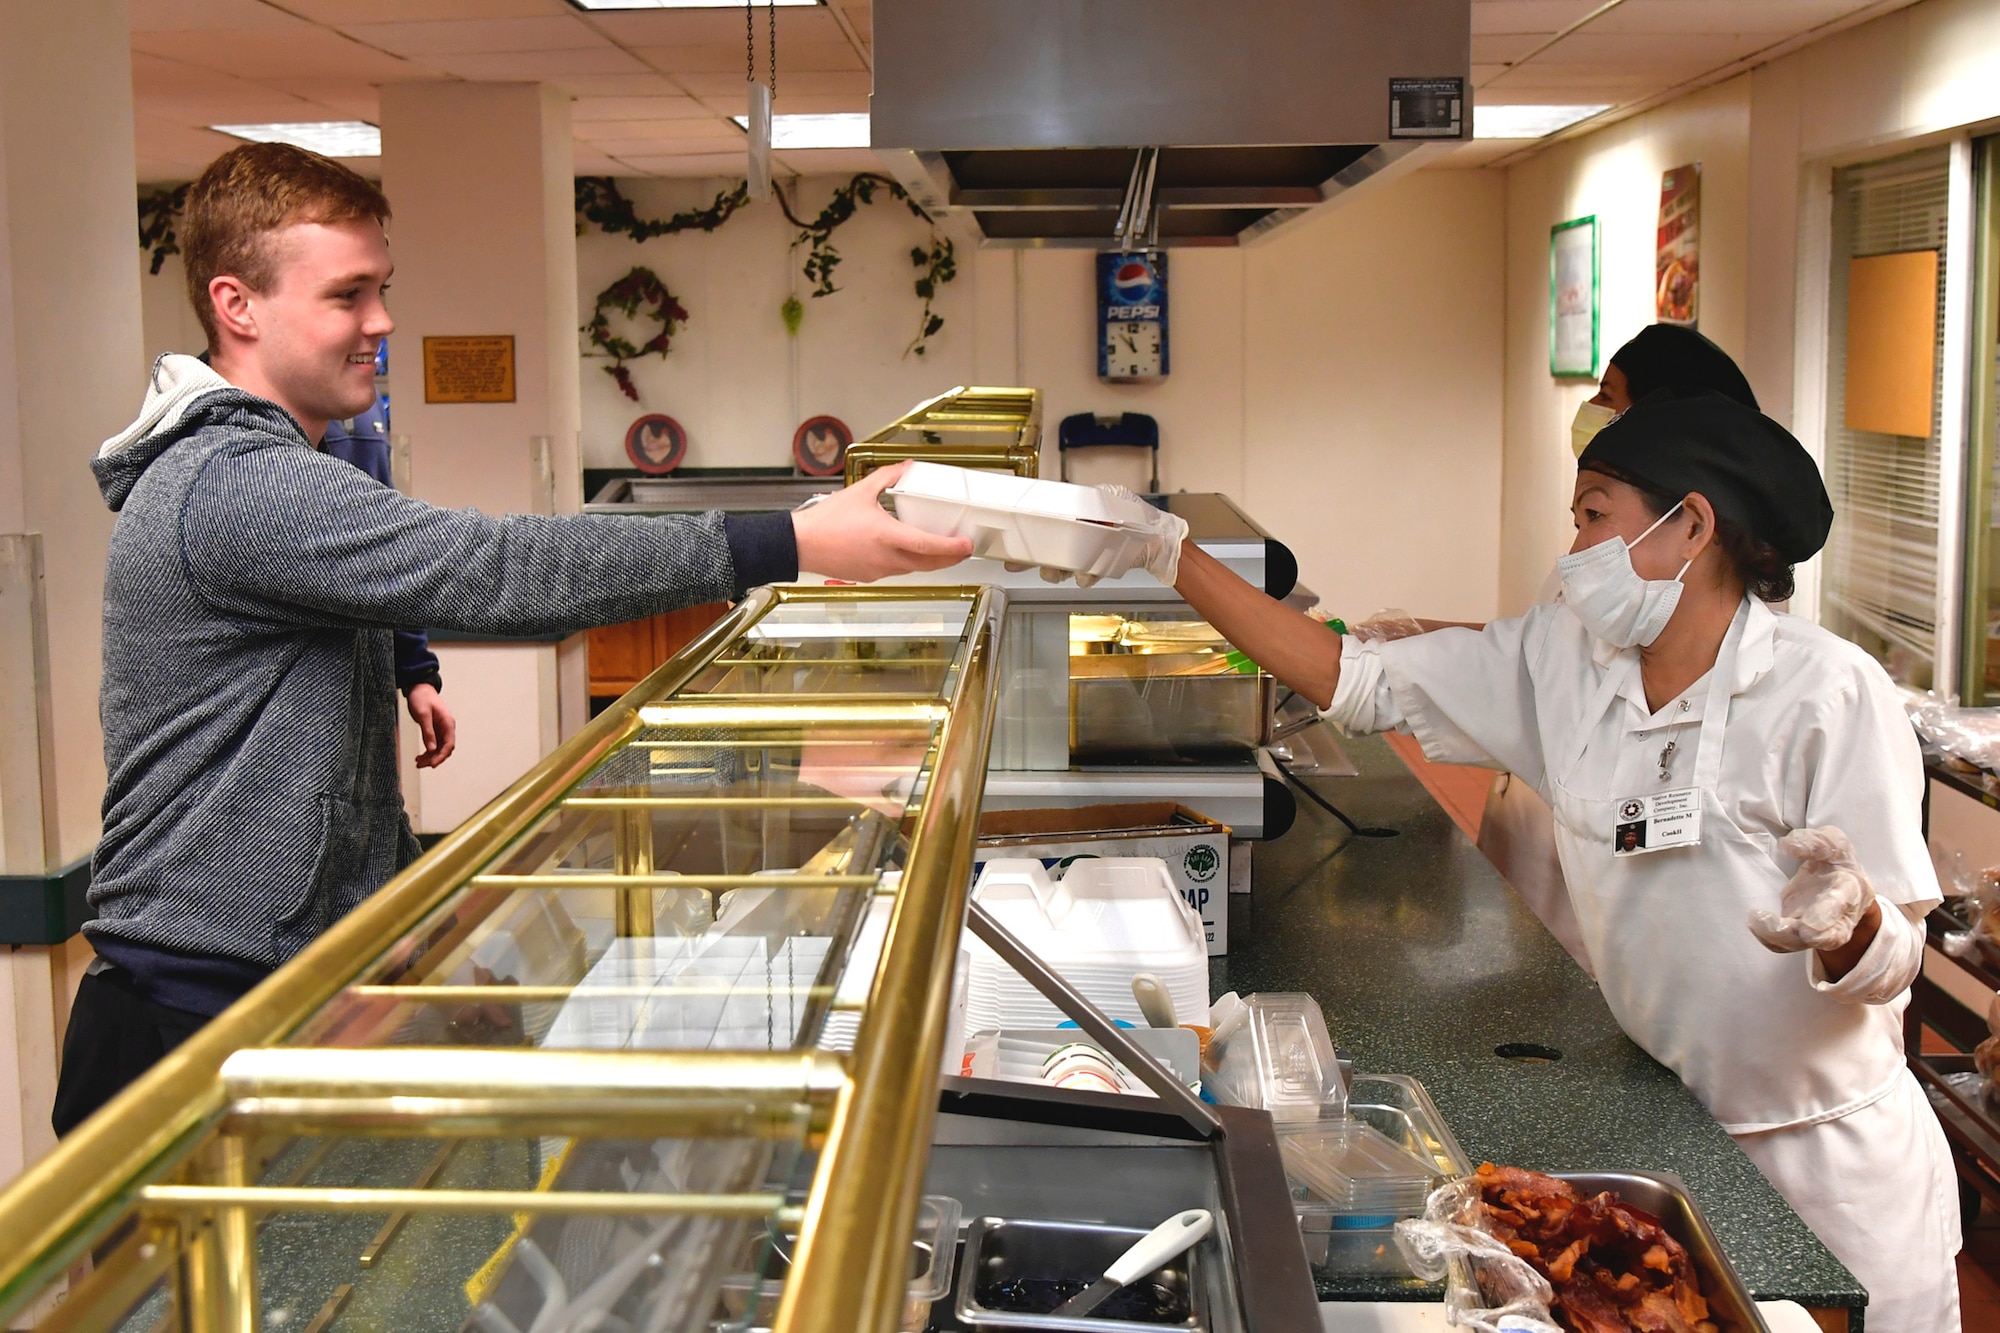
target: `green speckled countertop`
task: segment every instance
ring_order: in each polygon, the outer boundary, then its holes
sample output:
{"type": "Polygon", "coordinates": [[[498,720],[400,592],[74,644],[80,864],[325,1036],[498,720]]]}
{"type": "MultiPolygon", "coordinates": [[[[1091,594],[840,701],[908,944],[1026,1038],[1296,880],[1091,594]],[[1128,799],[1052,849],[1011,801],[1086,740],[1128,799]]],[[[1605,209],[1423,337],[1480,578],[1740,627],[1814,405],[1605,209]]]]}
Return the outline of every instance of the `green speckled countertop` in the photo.
{"type": "MultiPolygon", "coordinates": [[[[1668,1170],[1681,1175],[1753,1295],[1822,1307],[1865,1305],[1862,1287],[1820,1243],[1682,1084],[1625,1037],[1592,983],[1383,741],[1370,738],[1343,742],[1361,776],[1307,780],[1359,823],[1399,829],[1396,839],[1352,839],[1335,820],[1301,799],[1298,824],[1278,842],[1256,844],[1252,893],[1230,901],[1229,954],[1211,960],[1211,992],[1306,991],[1321,1003],[1340,1051],[1362,1072],[1403,1073],[1422,1080],[1469,1157],[1545,1170],[1668,1170]],[[1502,1043],[1530,1043],[1560,1050],[1560,1061],[1528,1064],[1495,1056],[1502,1043]]],[[[1437,1290],[1386,1280],[1321,1283],[1322,1299],[1432,1298],[1437,1290]]]]}

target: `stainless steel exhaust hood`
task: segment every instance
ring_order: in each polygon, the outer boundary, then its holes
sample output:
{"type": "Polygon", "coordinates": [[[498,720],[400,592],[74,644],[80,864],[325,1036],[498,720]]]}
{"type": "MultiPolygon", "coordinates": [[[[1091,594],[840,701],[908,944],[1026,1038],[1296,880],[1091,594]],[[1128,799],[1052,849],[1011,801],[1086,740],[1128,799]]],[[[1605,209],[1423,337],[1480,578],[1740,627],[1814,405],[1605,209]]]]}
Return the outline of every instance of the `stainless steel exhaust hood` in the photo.
{"type": "Polygon", "coordinates": [[[1386,170],[1471,137],[1469,0],[875,0],[872,146],[922,204],[969,226],[985,245],[1108,247],[1235,245],[1264,234],[1386,170]]]}

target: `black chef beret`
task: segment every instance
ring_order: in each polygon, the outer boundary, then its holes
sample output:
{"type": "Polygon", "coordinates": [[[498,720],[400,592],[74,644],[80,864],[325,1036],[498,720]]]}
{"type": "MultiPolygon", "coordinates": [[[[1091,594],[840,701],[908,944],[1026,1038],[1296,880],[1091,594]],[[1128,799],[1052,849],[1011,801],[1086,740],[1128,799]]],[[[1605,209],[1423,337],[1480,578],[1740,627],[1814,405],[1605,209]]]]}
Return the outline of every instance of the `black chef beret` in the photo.
{"type": "Polygon", "coordinates": [[[1731,357],[1716,344],[1693,329],[1675,325],[1657,324],[1645,327],[1609,359],[1625,374],[1630,398],[1635,403],[1659,389],[1671,389],[1683,393],[1707,390],[1718,392],[1756,411],[1759,404],[1746,378],[1731,357]]]}
{"type": "Polygon", "coordinates": [[[1659,389],[1600,430],[1580,456],[1579,470],[1600,470],[1674,499],[1695,492],[1706,497],[1718,515],[1773,546],[1787,562],[1796,563],[1813,556],[1825,543],[1834,513],[1817,465],[1799,442],[1777,422],[1717,392],[1681,394],[1659,389]]]}

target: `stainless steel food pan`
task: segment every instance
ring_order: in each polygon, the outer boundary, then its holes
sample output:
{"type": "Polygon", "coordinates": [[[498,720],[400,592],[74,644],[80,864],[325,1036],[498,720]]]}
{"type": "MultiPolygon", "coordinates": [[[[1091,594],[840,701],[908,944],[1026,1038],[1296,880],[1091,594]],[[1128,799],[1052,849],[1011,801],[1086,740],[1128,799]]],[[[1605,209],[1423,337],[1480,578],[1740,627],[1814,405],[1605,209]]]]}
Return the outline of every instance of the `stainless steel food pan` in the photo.
{"type": "MultiPolygon", "coordinates": [[[[1112,1333],[1142,1329],[1172,1329],[1199,1332],[1205,1328],[1197,1297],[1196,1267],[1201,1250],[1213,1241],[1204,1241],[1126,1290],[1151,1286],[1163,1302],[1185,1312],[1184,1319],[1144,1322],[1095,1314],[1077,1319],[995,1308],[985,1303],[997,1285],[1018,1281],[1065,1284],[1064,1291],[1075,1292],[1095,1281],[1113,1261],[1146,1233],[1144,1229],[1075,1222],[1020,1220],[985,1217],[974,1220],[967,1230],[955,1305],[956,1317],[969,1328],[1112,1333]]],[[[1114,1296],[1098,1309],[1115,1313],[1119,1297],[1114,1296]]]]}
{"type": "Polygon", "coordinates": [[[1196,761],[1246,757],[1269,737],[1275,689],[1271,676],[1258,675],[1158,676],[1117,675],[1072,678],[1070,758],[1078,763],[1196,761]]]}
{"type": "Polygon", "coordinates": [[[1713,1320],[1724,1333],[1771,1333],[1755,1304],[1678,1175],[1670,1172],[1629,1171],[1625,1172],[1553,1172],[1587,1197],[1610,1190],[1627,1204],[1658,1217],[1667,1231],[1686,1248],[1694,1265],[1713,1320]]]}

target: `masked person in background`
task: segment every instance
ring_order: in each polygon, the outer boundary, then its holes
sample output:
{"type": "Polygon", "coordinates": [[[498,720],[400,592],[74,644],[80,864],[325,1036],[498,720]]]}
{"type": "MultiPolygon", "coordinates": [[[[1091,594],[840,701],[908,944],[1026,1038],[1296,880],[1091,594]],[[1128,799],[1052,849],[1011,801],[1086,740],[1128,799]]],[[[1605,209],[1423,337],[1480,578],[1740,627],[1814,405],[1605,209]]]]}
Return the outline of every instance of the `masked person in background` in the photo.
{"type": "Polygon", "coordinates": [[[1761,409],[1746,377],[1730,356],[1709,339],[1689,327],[1656,323],[1643,329],[1610,357],[1597,394],[1579,406],[1571,426],[1573,452],[1579,457],[1595,433],[1640,400],[1663,388],[1680,393],[1715,391],[1756,411],[1761,409]]]}
{"type": "MultiPolygon", "coordinates": [[[[1759,406],[1745,375],[1725,351],[1692,328],[1657,323],[1643,329],[1611,356],[1596,395],[1579,405],[1571,429],[1573,450],[1580,456],[1596,433],[1642,398],[1663,389],[1682,394],[1713,390],[1755,411],[1759,406]]],[[[1477,844],[1584,970],[1593,972],[1557,858],[1552,812],[1532,784],[1505,772],[1495,777],[1481,817],[1477,844]]],[[[1552,573],[1538,601],[1553,601],[1560,589],[1552,573]]]]}
{"type": "Polygon", "coordinates": [[[1573,497],[1574,547],[1557,565],[1564,596],[1519,618],[1365,644],[1304,619],[1165,530],[1148,565],[1232,642],[1352,733],[1406,729],[1432,761],[1505,767],[1553,805],[1556,843],[1580,933],[1607,1002],[1630,1037],[1679,1076],[1869,1292],[1868,1325],[1879,1333],[1957,1333],[1957,1195],[1950,1157],[1935,1116],[1905,1064],[1900,1018],[1922,959],[1924,915],[1941,897],[1921,830],[1923,778],[1917,745],[1886,672],[1854,644],[1769,606],[1790,596],[1793,565],[1821,549],[1834,515],[1815,463],[1784,428],[1726,395],[1653,392],[1596,433],[1580,459],[1573,497]]]}

